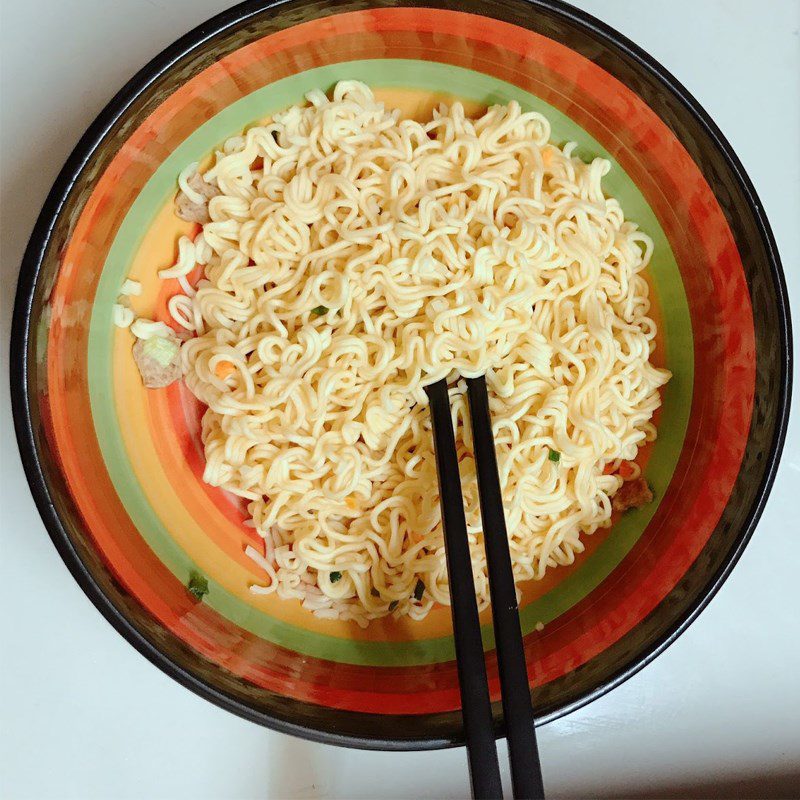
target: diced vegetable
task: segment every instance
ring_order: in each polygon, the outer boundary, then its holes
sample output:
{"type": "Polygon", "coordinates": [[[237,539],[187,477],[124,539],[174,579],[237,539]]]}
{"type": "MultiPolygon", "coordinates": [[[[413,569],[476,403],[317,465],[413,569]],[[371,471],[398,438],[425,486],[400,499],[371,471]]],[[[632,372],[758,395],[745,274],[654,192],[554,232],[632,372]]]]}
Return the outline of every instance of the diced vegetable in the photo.
{"type": "Polygon", "coordinates": [[[229,361],[220,361],[215,364],[214,371],[217,378],[224,380],[236,371],[235,365],[229,361]]]}
{"type": "Polygon", "coordinates": [[[424,583],[421,579],[418,579],[417,583],[414,590],[413,596],[415,600],[419,602],[422,598],[426,587],[424,583]]]}
{"type": "Polygon", "coordinates": [[[326,314],[330,309],[322,305],[313,308],[311,313],[317,316],[321,316],[326,314]]]}
{"type": "Polygon", "coordinates": [[[392,601],[391,601],[388,607],[389,612],[393,612],[398,606],[400,601],[394,600],[392,601]]]}
{"type": "Polygon", "coordinates": [[[130,309],[119,303],[113,305],[112,316],[113,322],[117,327],[124,328],[130,327],[135,318],[134,312],[130,309]]]}
{"type": "Polygon", "coordinates": [[[559,463],[561,458],[561,452],[551,449],[550,448],[548,457],[550,461],[555,463],[559,463]]]}
{"type": "Polygon", "coordinates": [[[331,583],[337,583],[342,577],[342,573],[339,571],[332,571],[330,574],[330,579],[331,583]]]}
{"type": "Polygon", "coordinates": [[[193,570],[190,574],[189,583],[188,581],[187,587],[189,591],[197,600],[201,600],[205,595],[209,593],[208,581],[205,576],[198,572],[193,570]]]}
{"type": "Polygon", "coordinates": [[[173,331],[169,326],[162,322],[140,318],[135,320],[131,327],[132,332],[138,339],[146,340],[156,336],[167,337],[173,335],[173,331]]]}
{"type": "Polygon", "coordinates": [[[125,279],[120,290],[120,295],[129,296],[139,296],[142,292],[142,286],[140,282],[129,279],[125,279]]]}
{"type": "Polygon", "coordinates": [[[617,475],[625,481],[632,479],[636,472],[636,466],[635,462],[627,461],[620,462],[618,466],[614,466],[616,462],[610,462],[604,467],[603,474],[608,475],[617,475]]]}
{"type": "Polygon", "coordinates": [[[157,336],[145,340],[142,350],[144,356],[152,359],[162,367],[168,366],[176,356],[179,350],[179,344],[176,339],[157,336]]]}

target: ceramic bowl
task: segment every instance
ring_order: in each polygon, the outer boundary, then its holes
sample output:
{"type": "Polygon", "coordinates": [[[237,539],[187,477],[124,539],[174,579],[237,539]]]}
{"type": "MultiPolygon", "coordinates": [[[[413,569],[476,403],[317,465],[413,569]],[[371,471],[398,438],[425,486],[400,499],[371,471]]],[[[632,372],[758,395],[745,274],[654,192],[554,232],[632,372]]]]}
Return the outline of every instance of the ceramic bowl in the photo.
{"type": "MultiPolygon", "coordinates": [[[[126,275],[142,280],[144,293],[134,301],[140,314],[163,315],[171,288],[156,279],[156,271],[173,263],[176,238],[192,228],[174,217],[171,207],[178,172],[242,128],[341,79],[361,79],[409,114],[427,114],[434,103],[458,97],[471,109],[513,99],[550,117],[555,142],[577,141],[582,158],[607,157],[614,165],[603,185],[656,243],[649,276],[660,335],[655,359],[673,372],[658,418],[659,439],[639,456],[657,500],[585,539],[587,549],[572,566],[550,570],[543,581],[524,586],[521,617],[536,715],[544,723],[598,696],[646,664],[688,625],[724,581],[751,535],[772,483],[783,440],[789,399],[790,338],[786,293],[773,237],[751,184],[723,136],[696,101],[654,59],[597,20],[555,1],[429,0],[422,9],[395,0],[318,2],[245,3],[218,16],[172,45],[131,80],[93,123],[66,164],[43,208],[24,259],[14,320],[12,370],[14,412],[25,468],[42,517],[65,563],[100,611],[143,655],[184,685],[230,711],[277,729],[328,742],[375,748],[429,748],[458,744],[463,738],[449,611],[439,607],[424,622],[384,619],[363,630],[351,623],[315,618],[291,601],[251,594],[249,586],[263,577],[242,550],[255,537],[236,502],[202,482],[203,456],[197,433],[201,410],[180,383],[158,391],[144,390],[130,358],[131,337],[112,325],[112,305],[126,275]],[[186,587],[193,572],[206,578],[209,592],[199,601],[186,587]]],[[[489,617],[484,616],[491,693],[497,702],[499,687],[489,617]]]]}

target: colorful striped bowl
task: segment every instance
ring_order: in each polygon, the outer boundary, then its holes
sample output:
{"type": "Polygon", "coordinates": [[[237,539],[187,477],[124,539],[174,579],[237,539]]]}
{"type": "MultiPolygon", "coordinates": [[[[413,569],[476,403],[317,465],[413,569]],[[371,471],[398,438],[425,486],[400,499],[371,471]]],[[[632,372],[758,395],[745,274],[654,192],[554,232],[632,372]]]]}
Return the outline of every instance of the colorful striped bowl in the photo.
{"type": "MultiPolygon", "coordinates": [[[[253,537],[236,502],[201,482],[203,459],[197,433],[201,410],[182,387],[145,391],[132,365],[130,333],[113,327],[110,309],[126,275],[142,280],[145,292],[135,300],[139,313],[162,315],[173,287],[160,285],[155,271],[172,263],[177,235],[192,230],[170,211],[177,173],[245,126],[342,78],[362,79],[409,114],[427,113],[434,102],[458,96],[471,108],[513,99],[550,117],[555,141],[576,140],[582,157],[603,156],[614,164],[605,186],[656,242],[650,276],[661,335],[656,357],[675,374],[664,393],[657,441],[640,459],[658,500],[586,539],[586,550],[571,567],[552,570],[542,582],[525,586],[521,615],[536,712],[545,722],[603,693],[649,661],[685,628],[724,580],[751,534],[769,491],[783,441],[789,398],[789,323],[785,290],[773,239],[752,187],[725,140],[695,101],[660,66],[616,33],[570,7],[546,0],[493,2],[432,0],[425,9],[393,1],[342,0],[325,6],[307,0],[239,5],[179,40],[131,80],[89,129],[63,170],[44,207],[25,256],[15,312],[12,368],[17,431],[27,474],[44,521],[66,564],[98,608],[133,645],[181,683],[229,710],[272,727],[329,742],[383,748],[439,747],[463,740],[448,609],[437,609],[423,622],[384,620],[363,630],[345,622],[313,618],[294,602],[250,594],[248,586],[262,577],[242,549],[253,537]],[[199,602],[186,588],[193,571],[207,577],[209,592],[199,602]]],[[[496,659],[488,653],[491,692],[498,696],[496,659]]],[[[493,642],[488,617],[483,619],[489,651],[493,642]]]]}

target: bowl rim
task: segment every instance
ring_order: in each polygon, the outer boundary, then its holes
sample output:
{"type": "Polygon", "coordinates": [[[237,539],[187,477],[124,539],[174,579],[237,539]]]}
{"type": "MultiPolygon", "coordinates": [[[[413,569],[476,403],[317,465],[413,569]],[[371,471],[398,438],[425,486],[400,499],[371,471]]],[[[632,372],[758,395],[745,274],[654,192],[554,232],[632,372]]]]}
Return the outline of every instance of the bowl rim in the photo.
{"type": "MultiPolygon", "coordinates": [[[[367,738],[291,722],[257,710],[188,672],[143,636],[104,593],[80,557],[59,516],[39,456],[31,411],[32,401],[28,383],[32,304],[42,264],[59,214],[78,177],[100,143],[136,99],[195,47],[223,32],[269,10],[279,8],[287,0],[244,0],[189,31],[154,57],[123,86],[88,127],[69,156],[49,192],[32,231],[21,264],[12,319],[10,369],[12,412],[23,468],[42,521],[61,558],[85,594],[105,618],[144,657],[187,689],[240,717],[272,729],[322,743],[376,750],[423,750],[462,745],[462,737],[405,739],[367,738]]],[[[608,43],[631,59],[673,95],[693,117],[723,157],[748,204],[764,247],[776,296],[781,358],[776,427],[757,493],[729,553],[692,602],[663,635],[633,661],[572,702],[536,719],[537,726],[549,723],[584,706],[623,683],[656,658],[685,631],[716,594],[739,559],[760,518],[774,482],[787,431],[792,385],[792,334],[787,288],[774,236],[754,186],[730,144],[702,106],[668,70],[636,44],[601,20],[560,0],[512,0],[529,13],[540,8],[608,43]]]]}

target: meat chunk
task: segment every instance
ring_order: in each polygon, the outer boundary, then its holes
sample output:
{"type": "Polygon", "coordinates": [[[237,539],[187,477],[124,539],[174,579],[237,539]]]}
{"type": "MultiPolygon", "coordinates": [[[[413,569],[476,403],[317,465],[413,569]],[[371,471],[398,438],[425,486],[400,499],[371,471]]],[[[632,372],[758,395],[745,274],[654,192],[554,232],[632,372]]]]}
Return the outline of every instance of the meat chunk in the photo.
{"type": "Polygon", "coordinates": [[[633,480],[624,482],[612,499],[612,507],[614,511],[622,512],[632,508],[639,508],[649,503],[653,500],[653,495],[652,491],[644,478],[640,477],[633,480]]]}
{"type": "Polygon", "coordinates": [[[181,378],[182,374],[180,359],[180,343],[177,337],[171,335],[167,337],[156,336],[146,339],[138,339],[133,347],[133,356],[142,377],[145,387],[150,388],[162,388],[181,378]]]}
{"type": "Polygon", "coordinates": [[[189,186],[204,198],[202,202],[195,202],[182,191],[179,192],[175,200],[175,209],[177,217],[190,222],[204,224],[210,221],[208,206],[209,200],[221,193],[217,186],[204,180],[203,176],[196,172],[186,181],[189,186]]]}

